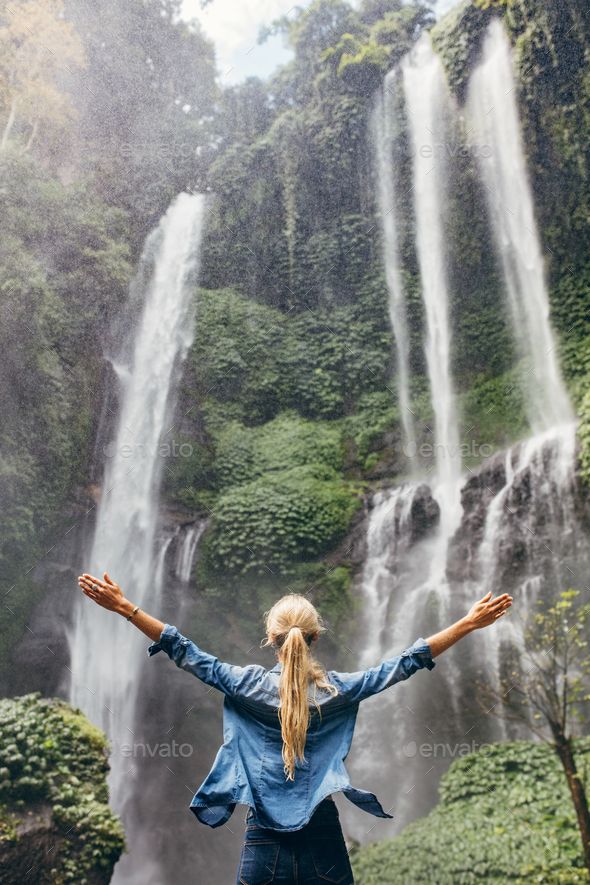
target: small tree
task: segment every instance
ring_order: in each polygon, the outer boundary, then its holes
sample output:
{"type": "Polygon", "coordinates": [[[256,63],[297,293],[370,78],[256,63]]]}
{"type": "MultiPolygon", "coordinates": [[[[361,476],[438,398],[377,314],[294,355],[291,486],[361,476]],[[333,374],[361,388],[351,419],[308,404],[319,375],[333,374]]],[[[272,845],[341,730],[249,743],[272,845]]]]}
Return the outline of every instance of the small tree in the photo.
{"type": "Polygon", "coordinates": [[[523,630],[524,642],[519,671],[513,672],[514,682],[498,691],[486,689],[499,702],[494,708],[502,718],[518,720],[554,749],[564,770],[578,822],[586,866],[590,872],[590,813],[584,784],[578,772],[575,760],[573,746],[577,724],[584,718],[590,698],[590,656],[588,642],[590,623],[590,603],[581,603],[579,591],[571,589],[562,592],[553,604],[539,603],[541,610],[536,613],[531,624],[523,630]]]}
{"type": "Polygon", "coordinates": [[[0,113],[3,117],[0,150],[5,150],[16,123],[20,122],[21,135],[29,130],[25,150],[30,148],[36,136],[40,122],[59,129],[74,113],[72,102],[59,85],[64,72],[84,65],[84,55],[81,42],[72,25],[65,21],[63,0],[21,0],[6,7],[0,18],[0,113]]]}

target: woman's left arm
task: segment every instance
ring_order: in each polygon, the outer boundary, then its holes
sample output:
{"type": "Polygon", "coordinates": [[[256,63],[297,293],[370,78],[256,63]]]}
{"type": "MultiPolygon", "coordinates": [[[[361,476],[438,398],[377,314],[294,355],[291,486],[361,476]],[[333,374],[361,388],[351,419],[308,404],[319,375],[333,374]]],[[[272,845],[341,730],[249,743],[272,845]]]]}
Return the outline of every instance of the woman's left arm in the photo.
{"type": "MultiPolygon", "coordinates": [[[[153,641],[147,652],[150,657],[160,651],[164,651],[176,666],[190,673],[209,685],[218,689],[228,695],[247,693],[265,668],[255,665],[241,667],[220,661],[214,656],[204,651],[189,639],[184,636],[172,625],[165,624],[139,609],[130,620],[136,627],[153,641]]],[[[135,607],[133,603],[126,599],[120,587],[104,572],[104,581],[85,573],[79,577],[78,582],[84,594],[102,607],[126,617],[132,614],[135,607]]]]}
{"type": "Polygon", "coordinates": [[[476,602],[465,616],[455,623],[430,637],[426,641],[430,648],[433,659],[451,647],[464,637],[475,630],[493,625],[499,618],[506,614],[512,604],[513,598],[506,593],[494,598],[489,591],[483,598],[476,602]]]}
{"type": "MultiPolygon", "coordinates": [[[[126,599],[119,585],[111,579],[105,571],[103,580],[86,573],[79,576],[78,583],[85,595],[104,608],[127,618],[131,616],[136,606],[130,601],[126,599]]],[[[130,622],[148,637],[154,641],[158,641],[165,625],[164,623],[139,609],[131,618],[130,622]]]]}

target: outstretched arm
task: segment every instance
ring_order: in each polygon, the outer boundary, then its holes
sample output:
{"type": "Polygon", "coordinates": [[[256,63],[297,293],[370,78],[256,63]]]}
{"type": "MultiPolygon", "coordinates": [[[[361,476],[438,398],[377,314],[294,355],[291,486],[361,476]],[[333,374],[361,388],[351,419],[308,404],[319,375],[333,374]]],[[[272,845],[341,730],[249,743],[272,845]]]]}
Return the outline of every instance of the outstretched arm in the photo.
{"type": "Polygon", "coordinates": [[[133,611],[136,607],[133,603],[126,599],[120,587],[104,572],[104,580],[85,573],[78,577],[78,583],[84,594],[102,607],[127,618],[131,616],[130,622],[153,641],[158,641],[165,625],[164,623],[144,612],[140,609],[132,615],[133,611]]]}
{"type": "Polygon", "coordinates": [[[248,692],[264,668],[254,665],[241,667],[220,661],[214,656],[204,651],[189,639],[181,634],[173,625],[165,624],[140,610],[133,614],[136,605],[126,599],[120,587],[104,572],[104,581],[85,573],[78,578],[78,583],[84,594],[102,607],[126,617],[132,614],[131,621],[136,627],[153,641],[147,652],[150,657],[160,651],[164,651],[176,666],[192,674],[207,684],[231,696],[248,692]]]}
{"type": "Polygon", "coordinates": [[[465,636],[475,630],[492,625],[497,620],[504,615],[512,604],[512,597],[505,593],[494,599],[490,590],[482,599],[475,603],[466,615],[449,627],[429,637],[426,641],[430,648],[433,658],[445,651],[465,636]]]}

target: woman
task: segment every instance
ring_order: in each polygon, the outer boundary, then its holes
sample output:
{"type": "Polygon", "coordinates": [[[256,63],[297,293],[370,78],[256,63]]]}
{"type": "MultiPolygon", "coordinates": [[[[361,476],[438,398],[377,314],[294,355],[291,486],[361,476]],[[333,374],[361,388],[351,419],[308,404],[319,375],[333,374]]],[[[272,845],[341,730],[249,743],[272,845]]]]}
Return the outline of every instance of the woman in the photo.
{"type": "Polygon", "coordinates": [[[378,817],[389,817],[374,794],[352,787],[343,763],[350,748],[359,702],[426,668],[432,670],[435,658],[473,630],[490,625],[507,612],[513,600],[507,593],[493,599],[490,592],[475,604],[464,618],[426,640],[420,638],[400,654],[364,671],[349,673],[326,671],[312,656],[311,647],[325,629],[314,606],[303,596],[292,594],[282,597],[266,614],[266,644],[276,649],[277,663],[270,671],[259,665],[241,667],[224,663],[199,648],[174,627],[151,617],[125,598],[121,589],[105,572],[104,581],[85,573],[77,580],[85,595],[101,606],[122,615],[153,641],[147,650],[150,656],[163,649],[177,665],[224,693],[224,741],[211,770],[189,805],[198,820],[214,828],[227,822],[238,803],[249,806],[246,821],[246,833],[236,882],[242,885],[267,885],[271,883],[354,883],[337,810],[330,794],[342,791],[359,808],[378,817]]]}

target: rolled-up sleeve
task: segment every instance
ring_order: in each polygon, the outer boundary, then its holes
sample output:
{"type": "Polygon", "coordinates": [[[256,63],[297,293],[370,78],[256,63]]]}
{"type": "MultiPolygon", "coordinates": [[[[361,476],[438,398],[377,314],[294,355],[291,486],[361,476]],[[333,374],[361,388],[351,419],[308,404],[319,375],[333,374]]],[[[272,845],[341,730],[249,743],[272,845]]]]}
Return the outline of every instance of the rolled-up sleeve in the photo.
{"type": "Polygon", "coordinates": [[[180,668],[192,674],[208,685],[212,686],[229,695],[235,694],[242,682],[248,668],[244,668],[219,661],[216,657],[202,650],[193,642],[181,634],[174,625],[165,624],[158,640],[148,647],[147,652],[150,657],[162,651],[180,668]]]}
{"type": "Polygon", "coordinates": [[[339,674],[343,692],[348,701],[356,703],[382,691],[399,682],[407,679],[419,670],[425,668],[431,671],[436,665],[433,659],[430,647],[423,638],[419,638],[399,655],[385,660],[377,666],[355,673],[339,674]]]}

